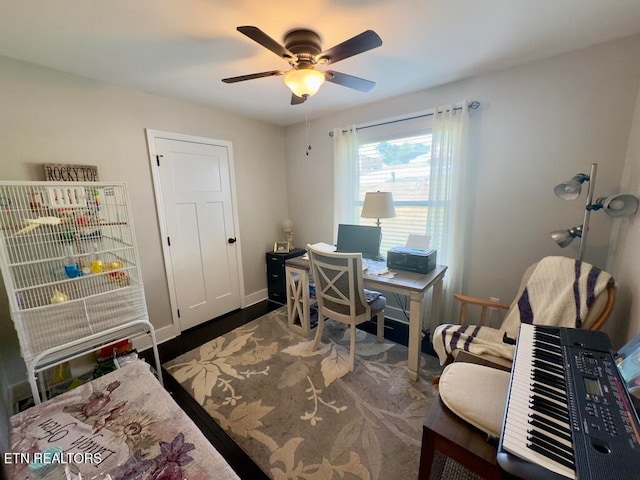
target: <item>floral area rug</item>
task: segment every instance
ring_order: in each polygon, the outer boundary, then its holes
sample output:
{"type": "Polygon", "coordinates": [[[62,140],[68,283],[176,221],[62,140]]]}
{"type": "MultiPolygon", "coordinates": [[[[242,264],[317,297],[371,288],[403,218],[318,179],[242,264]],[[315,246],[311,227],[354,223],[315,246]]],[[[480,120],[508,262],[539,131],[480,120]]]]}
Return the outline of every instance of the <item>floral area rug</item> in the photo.
{"type": "Polygon", "coordinates": [[[261,468],[267,475],[275,479],[389,479],[414,478],[418,476],[422,426],[435,395],[431,381],[432,374],[441,372],[436,358],[423,355],[420,382],[412,382],[407,378],[407,348],[391,342],[377,343],[374,336],[358,330],[355,372],[349,372],[349,330],[335,322],[326,322],[324,339],[316,351],[311,351],[312,339],[306,339],[287,328],[286,309],[279,309],[211,341],[165,364],[166,368],[210,415],[261,468]]]}

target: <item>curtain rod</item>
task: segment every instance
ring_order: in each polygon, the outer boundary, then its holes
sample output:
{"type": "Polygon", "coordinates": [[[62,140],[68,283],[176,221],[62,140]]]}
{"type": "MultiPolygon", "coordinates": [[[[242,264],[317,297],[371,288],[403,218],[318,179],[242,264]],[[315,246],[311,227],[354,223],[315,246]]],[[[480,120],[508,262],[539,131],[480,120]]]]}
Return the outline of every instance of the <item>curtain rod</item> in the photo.
{"type": "MultiPolygon", "coordinates": [[[[430,116],[432,116],[436,113],[435,111],[427,113],[399,119],[380,122],[378,123],[372,124],[356,127],[356,131],[359,130],[401,122],[430,116]]],[[[477,109],[480,105],[480,101],[471,101],[467,104],[469,109],[477,109]]],[[[453,110],[456,111],[462,109],[462,107],[454,107],[453,110]]],[[[333,137],[334,133],[333,131],[330,131],[328,136],[333,137]]],[[[348,131],[343,129],[342,133],[346,133],[348,131]]]]}

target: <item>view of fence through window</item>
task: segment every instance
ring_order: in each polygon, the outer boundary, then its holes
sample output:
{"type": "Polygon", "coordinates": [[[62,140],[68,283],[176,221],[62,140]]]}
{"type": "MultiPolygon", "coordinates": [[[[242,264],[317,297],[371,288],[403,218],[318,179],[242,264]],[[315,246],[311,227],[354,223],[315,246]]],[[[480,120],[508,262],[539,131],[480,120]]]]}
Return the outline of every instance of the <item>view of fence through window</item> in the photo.
{"type": "MultiPolygon", "coordinates": [[[[425,235],[429,216],[429,196],[432,134],[427,134],[363,144],[359,146],[359,183],[357,203],[359,223],[363,225],[376,225],[376,219],[360,218],[365,192],[376,191],[387,191],[393,194],[396,214],[395,218],[381,219],[382,232],[381,255],[385,256],[388,249],[405,244],[409,234],[425,235]]],[[[430,248],[439,248],[432,240],[430,248]]]]}

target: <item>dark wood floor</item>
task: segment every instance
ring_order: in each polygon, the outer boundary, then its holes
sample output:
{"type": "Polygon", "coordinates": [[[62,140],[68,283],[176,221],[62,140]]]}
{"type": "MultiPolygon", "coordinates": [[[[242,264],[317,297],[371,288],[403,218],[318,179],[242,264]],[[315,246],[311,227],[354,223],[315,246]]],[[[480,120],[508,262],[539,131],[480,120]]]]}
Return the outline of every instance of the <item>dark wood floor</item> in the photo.
{"type": "MultiPolygon", "coordinates": [[[[235,443],[211,418],[178,382],[163,369],[163,378],[166,388],[171,394],[174,399],[200,429],[206,437],[223,456],[241,479],[261,480],[269,478],[235,443]]],[[[158,346],[161,362],[163,363],[200,346],[204,343],[228,332],[273,310],[282,306],[267,300],[247,308],[235,311],[184,332],[178,337],[158,346]]],[[[406,345],[408,334],[408,326],[385,319],[385,338],[392,341],[406,345]]],[[[427,335],[423,342],[422,349],[424,353],[434,354],[427,335]]],[[[146,361],[153,365],[152,356],[150,350],[140,354],[146,361]]],[[[375,334],[375,322],[368,322],[362,328],[375,334]]]]}

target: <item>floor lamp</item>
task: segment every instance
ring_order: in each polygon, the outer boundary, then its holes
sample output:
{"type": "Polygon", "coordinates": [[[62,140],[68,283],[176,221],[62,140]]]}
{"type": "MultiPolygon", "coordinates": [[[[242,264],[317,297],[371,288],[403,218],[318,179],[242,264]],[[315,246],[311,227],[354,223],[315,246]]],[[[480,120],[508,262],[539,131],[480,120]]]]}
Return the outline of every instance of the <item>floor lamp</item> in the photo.
{"type": "Polygon", "coordinates": [[[576,238],[580,238],[579,261],[583,260],[586,247],[590,216],[591,211],[596,211],[601,209],[611,217],[622,217],[632,215],[637,211],[639,202],[635,196],[628,194],[618,194],[608,197],[598,197],[594,204],[593,199],[597,169],[597,163],[592,163],[589,176],[581,172],[568,180],[554,187],[554,193],[560,198],[566,200],[573,200],[579,197],[583,183],[589,182],[583,221],[581,225],[565,230],[556,230],[550,233],[553,240],[562,248],[567,246],[576,238]]]}

